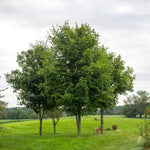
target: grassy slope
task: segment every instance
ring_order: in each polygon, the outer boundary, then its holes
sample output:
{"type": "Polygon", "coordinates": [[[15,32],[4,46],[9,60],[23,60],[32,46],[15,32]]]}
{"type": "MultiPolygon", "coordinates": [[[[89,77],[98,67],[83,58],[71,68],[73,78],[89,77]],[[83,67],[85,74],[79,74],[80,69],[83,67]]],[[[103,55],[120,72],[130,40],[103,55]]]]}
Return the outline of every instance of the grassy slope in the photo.
{"type": "Polygon", "coordinates": [[[7,128],[4,136],[0,138],[0,149],[3,150],[60,150],[136,150],[140,149],[139,137],[136,134],[137,126],[143,121],[139,119],[130,119],[113,116],[104,116],[104,124],[105,128],[111,128],[112,125],[115,124],[119,127],[117,131],[105,131],[103,136],[95,134],[95,128],[99,126],[100,122],[93,120],[94,116],[90,117],[82,117],[82,126],[81,130],[82,136],[81,138],[77,138],[77,132],[75,118],[66,119],[62,118],[57,126],[57,133],[55,136],[53,133],[52,121],[48,119],[49,120],[43,120],[43,136],[41,137],[38,136],[39,128],[39,121],[16,122],[14,123],[3,124],[3,126],[7,128]]]}

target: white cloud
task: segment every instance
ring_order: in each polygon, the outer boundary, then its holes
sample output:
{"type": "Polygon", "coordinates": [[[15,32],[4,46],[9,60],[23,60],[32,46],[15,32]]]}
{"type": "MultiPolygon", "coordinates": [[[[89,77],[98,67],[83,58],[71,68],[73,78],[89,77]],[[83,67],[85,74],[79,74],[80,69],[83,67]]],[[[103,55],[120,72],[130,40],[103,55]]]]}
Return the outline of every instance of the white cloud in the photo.
{"type": "MultiPolygon", "coordinates": [[[[150,85],[150,77],[149,79],[150,71],[149,72],[150,65],[149,61],[150,55],[150,41],[149,43],[150,35],[149,27],[150,25],[150,0],[124,0],[126,1],[118,0],[107,0],[103,1],[97,0],[53,0],[27,0],[23,1],[17,0],[1,0],[0,3],[0,42],[0,67],[1,71],[0,74],[2,77],[4,73],[9,72],[13,69],[17,68],[16,57],[18,52],[29,49],[29,43],[35,43],[36,40],[42,40],[46,38],[47,32],[52,25],[63,24],[65,20],[69,20],[71,25],[73,25],[77,22],[78,24],[87,22],[89,24],[100,34],[100,43],[105,45],[109,50],[121,55],[126,64],[134,68],[137,77],[135,81],[135,90],[141,89],[145,89],[150,92],[149,83],[150,85]]],[[[10,95],[8,89],[5,99],[10,102],[10,104],[15,106],[16,100],[9,100],[7,99],[15,99],[12,93],[10,95]]],[[[123,102],[120,100],[121,104],[123,102]]]]}

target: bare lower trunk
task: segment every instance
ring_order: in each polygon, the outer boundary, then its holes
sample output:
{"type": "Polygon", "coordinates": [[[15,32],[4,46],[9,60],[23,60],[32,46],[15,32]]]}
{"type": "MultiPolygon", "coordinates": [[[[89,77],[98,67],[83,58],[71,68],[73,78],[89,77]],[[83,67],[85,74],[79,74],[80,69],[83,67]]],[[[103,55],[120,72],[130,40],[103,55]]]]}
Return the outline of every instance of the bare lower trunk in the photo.
{"type": "Polygon", "coordinates": [[[54,135],[56,132],[56,124],[54,118],[52,118],[53,122],[54,131],[54,135]]]}
{"type": "Polygon", "coordinates": [[[43,119],[40,113],[39,117],[40,121],[40,134],[38,135],[42,136],[42,119],[43,119]]]}
{"type": "Polygon", "coordinates": [[[41,112],[39,114],[40,125],[39,129],[40,131],[39,135],[42,136],[42,126],[43,114],[45,113],[41,112]]]}
{"type": "Polygon", "coordinates": [[[140,118],[142,118],[142,114],[140,114],[140,118]]]}
{"type": "Polygon", "coordinates": [[[103,135],[103,112],[104,112],[102,108],[101,110],[101,135],[103,135]]]}
{"type": "Polygon", "coordinates": [[[77,127],[78,137],[81,137],[81,116],[80,115],[76,115],[76,121],[77,127]]]}

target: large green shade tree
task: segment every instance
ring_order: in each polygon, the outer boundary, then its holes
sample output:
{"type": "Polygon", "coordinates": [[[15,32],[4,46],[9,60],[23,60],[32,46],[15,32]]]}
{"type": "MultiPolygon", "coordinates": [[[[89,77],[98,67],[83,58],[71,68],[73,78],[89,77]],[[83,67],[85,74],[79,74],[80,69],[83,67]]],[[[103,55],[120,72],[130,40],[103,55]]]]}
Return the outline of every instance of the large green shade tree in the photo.
{"type": "Polygon", "coordinates": [[[51,33],[49,35],[49,40],[52,46],[52,51],[56,61],[57,59],[56,67],[59,68],[59,74],[62,80],[63,89],[62,99],[62,103],[65,107],[69,113],[76,116],[76,120],[78,132],[78,135],[80,138],[81,118],[82,115],[89,110],[94,109],[101,108],[101,110],[106,109],[113,106],[117,103],[117,99],[119,94],[123,94],[127,91],[131,91],[133,88],[133,83],[134,77],[132,68],[128,67],[126,69],[124,62],[121,57],[116,55],[112,53],[108,53],[106,48],[103,46],[99,46],[99,36],[89,25],[85,24],[81,24],[81,26],[70,27],[69,23],[65,22],[64,26],[57,26],[57,28],[53,28],[51,33]]]}
{"type": "Polygon", "coordinates": [[[54,54],[56,61],[57,59],[56,67],[59,68],[59,74],[62,80],[63,91],[61,99],[62,99],[62,105],[65,106],[66,110],[71,114],[76,116],[76,120],[78,132],[78,136],[80,137],[81,121],[81,116],[86,112],[90,105],[89,93],[89,89],[88,85],[87,76],[85,72],[85,68],[89,66],[92,62],[92,56],[94,51],[98,46],[98,34],[86,24],[82,24],[80,27],[77,25],[74,27],[76,28],[70,27],[68,22],[64,22],[66,23],[62,26],[57,26],[57,28],[53,28],[51,34],[49,34],[49,40],[51,44],[52,51],[54,54]]]}

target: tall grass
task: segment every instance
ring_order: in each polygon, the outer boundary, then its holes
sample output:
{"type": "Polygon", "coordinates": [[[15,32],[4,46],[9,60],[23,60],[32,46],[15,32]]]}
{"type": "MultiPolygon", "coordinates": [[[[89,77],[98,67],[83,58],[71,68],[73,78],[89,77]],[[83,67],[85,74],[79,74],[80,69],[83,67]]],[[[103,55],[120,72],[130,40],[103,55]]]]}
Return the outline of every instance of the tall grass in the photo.
{"type": "Polygon", "coordinates": [[[43,120],[43,135],[41,138],[39,135],[39,121],[37,120],[30,121],[24,122],[18,122],[2,124],[6,129],[5,135],[0,137],[0,150],[56,150],[137,150],[141,149],[140,140],[136,133],[139,124],[143,121],[139,119],[129,119],[122,116],[104,116],[104,128],[111,128],[115,123],[119,129],[115,131],[113,130],[108,131],[104,131],[104,135],[102,137],[99,133],[98,136],[95,132],[96,127],[100,126],[99,116],[84,116],[81,123],[81,138],[77,138],[77,131],[75,119],[74,117],[61,118],[56,128],[56,135],[53,134],[53,127],[51,119],[47,119],[43,120]],[[94,120],[94,117],[98,117],[98,120],[94,120]]]}

